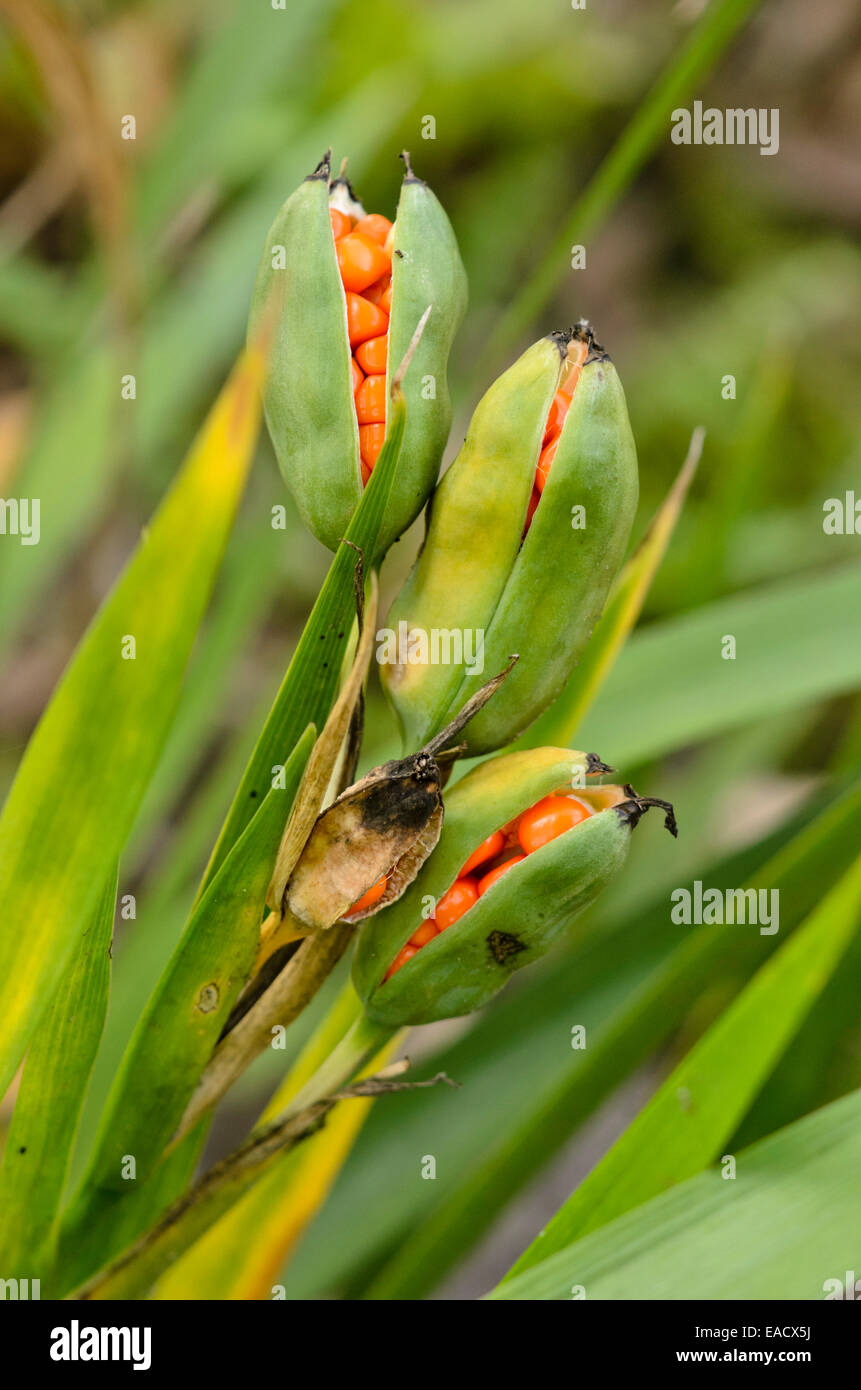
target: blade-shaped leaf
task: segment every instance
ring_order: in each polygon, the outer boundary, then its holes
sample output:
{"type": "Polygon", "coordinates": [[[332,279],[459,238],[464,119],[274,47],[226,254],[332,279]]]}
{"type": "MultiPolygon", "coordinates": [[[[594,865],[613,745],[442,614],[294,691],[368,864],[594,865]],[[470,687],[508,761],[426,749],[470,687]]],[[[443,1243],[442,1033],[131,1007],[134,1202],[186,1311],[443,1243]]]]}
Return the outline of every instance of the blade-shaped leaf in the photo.
{"type": "Polygon", "coordinates": [[[57,1234],[59,1210],[83,1101],[105,1021],[110,983],[110,954],[117,880],[114,872],[104,888],[73,961],[35,1033],[25,1065],[0,1170],[0,1265],[9,1277],[30,1277],[52,1263],[57,1234]]]}
{"type": "Polygon", "coordinates": [[[861,1092],[856,1091],[739,1153],[734,1181],[713,1170],[696,1176],[561,1251],[492,1291],[487,1298],[511,1300],[569,1300],[574,1296],[595,1299],[725,1300],[843,1298],[847,1271],[858,1268],[858,1231],[861,1227],[861,1092]]]}
{"type": "Polygon", "coordinates": [[[213,583],[247,473],[259,426],[263,356],[257,348],[245,352],[213,409],[187,461],[113,592],[103,604],[65,673],[29,745],[0,819],[0,899],[3,903],[3,928],[0,937],[0,1092],[5,1090],[41,1012],[68,964],[109,871],[122,848],[170,726],[190,649],[213,583]]]}
{"type": "Polygon", "coordinates": [[[42,1289],[43,1296],[63,1298],[137,1238],[168,1208],[178,1193],[183,1191],[191,1181],[206,1135],[206,1125],[201,1125],[167,1155],[147,1181],[136,1182],[130,1179],[123,1192],[101,1190],[99,1203],[91,1202],[90,1192],[83,1192],[63,1214],[59,1236],[59,1255],[53,1270],[49,1271],[50,1285],[42,1289]]]}
{"type": "MultiPolygon", "coordinates": [[[[206,1233],[160,1280],[154,1295],[163,1299],[264,1299],[272,1297],[272,1288],[285,1262],[325,1199],[374,1102],[371,1098],[336,1105],[323,1128],[294,1152],[285,1155],[267,1175],[206,1233]]],[[[339,1042],[360,1012],[359,1000],[349,981],[261,1117],[261,1124],[276,1118],[339,1042]]],[[[392,1038],[359,1074],[360,1078],[381,1070],[396,1052],[403,1035],[392,1038]]]]}
{"type": "Polygon", "coordinates": [[[524,1271],[601,1225],[701,1170],[731,1135],[762,1084],[832,974],[857,929],[861,907],[861,857],[825,897],[810,917],[758,972],[736,1000],[685,1057],[630,1126],[514,1265],[509,1278],[524,1271]]]}
{"type": "Polygon", "coordinates": [[[310,727],[298,742],[280,776],[193,911],[185,931],[136,1027],[106,1106],[89,1171],[82,1184],[97,1205],[99,1188],[129,1189],[123,1177],[123,1159],[134,1156],[136,1182],[148,1177],[173,1133],[235,1001],[252,968],[257,952],[265,898],[283,832],[315,738],[310,727]]]}
{"type": "Polygon", "coordinates": [[[643,99],[637,105],[631,119],[570,212],[541,261],[516,294],[497,323],[492,339],[473,367],[477,380],[490,373],[501,354],[513,348],[555,293],[558,285],[559,267],[566,262],[571,246],[592,237],[664,137],[674,108],[683,104],[698,81],[705,77],[755,9],[759,0],[717,0],[710,4],[643,99]]]}
{"type": "MultiPolygon", "coordinates": [[[[400,378],[409,365],[412,346],[393,381],[391,414],[386,440],[345,540],[339,548],[269,716],[241,781],[198,891],[197,904],[202,903],[237,842],[256,819],[270,789],[272,769],[295,744],[306,724],[300,722],[304,709],[321,709],[324,722],[333,701],[355,611],[355,581],[357,552],[373,561],[378,535],[399,457],[406,413],[400,378]]],[[[116,1249],[110,1212],[118,1204],[115,1193],[84,1186],[64,1225],[66,1245],[75,1245],[79,1232],[82,1252],[75,1266],[75,1282],[90,1274],[116,1249]]],[[[154,1218],[165,1193],[170,1193],[170,1171],[180,1176],[187,1171],[170,1156],[159,1167],[150,1186],[154,1204],[150,1209],[142,1196],[125,1226],[130,1237],[139,1233],[144,1215],[154,1218]],[[157,1180],[163,1168],[167,1173],[163,1185],[157,1180]]],[[[189,1134],[176,1152],[194,1152],[194,1137],[189,1134]]],[[[141,1142],[148,1162],[156,1155],[148,1136],[141,1142]]],[[[117,1151],[108,1129],[100,1127],[102,1141],[117,1151]]],[[[198,1143],[207,1126],[196,1125],[198,1143]]],[[[101,1162],[97,1149],[93,1163],[101,1162]]],[[[116,1177],[116,1165],[108,1169],[116,1177]]]]}
{"type": "Polygon", "coordinates": [[[834,641],[834,633],[853,633],[861,606],[861,564],[854,564],[779,583],[707,605],[684,617],[657,623],[632,637],[604,686],[600,702],[589,711],[578,739],[585,746],[607,750],[615,766],[631,765],[750,721],[857,687],[861,682],[861,642],[834,641]],[[735,638],[735,659],[723,659],[721,648],[727,634],[735,638]]]}

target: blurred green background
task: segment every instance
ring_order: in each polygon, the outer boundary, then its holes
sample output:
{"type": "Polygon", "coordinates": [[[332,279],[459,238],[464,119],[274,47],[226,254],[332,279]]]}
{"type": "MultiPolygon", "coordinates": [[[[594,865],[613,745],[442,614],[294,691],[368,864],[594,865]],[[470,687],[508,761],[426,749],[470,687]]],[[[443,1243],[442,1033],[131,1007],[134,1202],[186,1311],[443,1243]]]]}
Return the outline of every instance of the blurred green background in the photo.
{"type": "MultiPolygon", "coordinates": [[[[581,201],[616,143],[700,20],[703,4],[621,0],[574,11],[566,0],[287,0],[286,7],[192,0],[64,5],[41,0],[1,0],[0,66],[0,494],[41,499],[41,543],[29,548],[0,539],[0,782],[7,787],[30,732],[78,638],[127,557],[240,346],[260,248],[278,206],[331,143],[369,210],[393,213],[404,146],[449,210],[470,280],[470,308],[451,363],[456,409],[451,458],[478,397],[499,369],[539,334],[587,316],[616,363],[626,390],[642,468],[638,538],[669,487],[697,424],[708,430],[703,461],[638,634],[588,724],[590,740],[640,788],[677,800],[683,840],[640,831],[626,879],[583,925],[584,953],[526,982],[482,1018],[422,1031],[411,1051],[471,1086],[468,1105],[431,1092],[375,1112],[329,1203],[292,1265],[289,1297],[363,1291],[411,1226],[447,1196],[438,1183],[398,1189],[400,1164],[433,1143],[449,1176],[473,1172],[506,1117],[558,1081],[572,1022],[605,1018],[668,952],[667,891],[719,864],[754,863],[848,784],[860,761],[858,535],[825,535],[822,503],[859,484],[859,412],[861,14],[851,0],[734,5],[739,34],[709,57],[690,96],[713,105],[780,109],[780,153],[767,159],[755,147],[675,147],[665,115],[607,197],[581,201]],[[743,700],[720,693],[723,634],[739,634],[739,662],[750,662],[743,700]],[[589,973],[592,922],[628,944],[589,973]],[[571,270],[568,249],[582,224],[587,267],[571,270]],[[348,1219],[357,1202],[374,1216],[361,1231],[348,1219]],[[120,394],[125,374],[136,378],[135,400],[120,394]],[[137,138],[119,138],[130,114],[137,138]]],[[[120,892],[136,895],[136,921],[119,924],[111,1013],[83,1127],[86,1142],[125,1039],[177,936],[213,839],[327,565],[327,553],[292,520],[287,534],[269,526],[270,507],[287,499],[265,440],[192,667],[180,716],[121,869],[120,892]]],[[[488,1213],[485,1241],[433,1277],[425,1292],[462,1298],[487,1289],[727,998],[721,977],[680,1005],[679,1018],[572,1143],[563,1123],[509,1201],[488,1213]]],[[[743,1137],[748,1140],[861,1083],[856,953],[760,1097],[743,1137]]],[[[223,1152],[283,1070],[284,1053],[256,1066],[218,1119],[210,1152],[223,1152]]],[[[365,763],[394,749],[393,722],[372,690],[365,763]]],[[[383,575],[384,596],[396,592],[421,536],[418,526],[394,548],[383,575]]]]}

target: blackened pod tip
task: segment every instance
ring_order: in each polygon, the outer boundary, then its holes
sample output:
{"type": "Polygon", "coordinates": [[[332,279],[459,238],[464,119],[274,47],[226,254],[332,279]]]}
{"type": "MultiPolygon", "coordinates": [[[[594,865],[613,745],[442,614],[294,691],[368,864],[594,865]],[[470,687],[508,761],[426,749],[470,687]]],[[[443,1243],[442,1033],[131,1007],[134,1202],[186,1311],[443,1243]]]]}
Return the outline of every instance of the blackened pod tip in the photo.
{"type": "Polygon", "coordinates": [[[328,183],[330,179],[331,167],[332,148],[330,146],[312,173],[306,177],[306,181],[320,180],[324,180],[328,183]]]}
{"type": "Polygon", "coordinates": [[[594,361],[607,361],[611,360],[608,353],[597,340],[589,320],[581,319],[577,323],[567,330],[557,330],[547,335],[555,344],[563,360],[567,357],[569,346],[573,343],[585,344],[588,351],[583,363],[584,366],[594,361]]]}
{"type": "Polygon", "coordinates": [[[581,318],[572,330],[572,339],[585,344],[587,348],[587,354],[583,366],[595,361],[611,361],[609,354],[597,340],[589,320],[581,318]]]}
{"type": "Polygon", "coordinates": [[[564,362],[567,356],[568,347],[573,338],[573,333],[565,330],[554,330],[546,336],[556,347],[562,361],[564,362]]]}

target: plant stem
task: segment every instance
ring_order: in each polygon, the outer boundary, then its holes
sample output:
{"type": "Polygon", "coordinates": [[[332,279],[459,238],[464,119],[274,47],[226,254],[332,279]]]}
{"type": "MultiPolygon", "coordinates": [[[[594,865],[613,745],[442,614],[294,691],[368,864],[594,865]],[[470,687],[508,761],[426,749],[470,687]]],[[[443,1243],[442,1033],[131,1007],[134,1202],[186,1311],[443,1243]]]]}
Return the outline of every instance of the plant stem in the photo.
{"type": "Polygon", "coordinates": [[[108,1269],[80,1289],[74,1297],[78,1299],[133,1299],[143,1297],[167,1267],[200,1238],[269,1168],[275,1160],[316,1130],[339,1099],[338,1089],[358,1071],[371,1054],[390,1038],[394,1030],[373,1024],[362,1014],[341,1042],[277,1120],[254,1135],[233,1154],[212,1168],[174,1205],[156,1225],[117,1259],[108,1269]]]}
{"type": "MultiPolygon", "coordinates": [[[[362,1012],[339,1043],[315,1072],[301,1088],[274,1122],[280,1124],[300,1114],[334,1092],[353,1076],[363,1063],[391,1037],[396,1030],[386,1026],[375,1024],[362,1012]]],[[[265,1131],[258,1127],[252,1133],[252,1137],[265,1131]]]]}

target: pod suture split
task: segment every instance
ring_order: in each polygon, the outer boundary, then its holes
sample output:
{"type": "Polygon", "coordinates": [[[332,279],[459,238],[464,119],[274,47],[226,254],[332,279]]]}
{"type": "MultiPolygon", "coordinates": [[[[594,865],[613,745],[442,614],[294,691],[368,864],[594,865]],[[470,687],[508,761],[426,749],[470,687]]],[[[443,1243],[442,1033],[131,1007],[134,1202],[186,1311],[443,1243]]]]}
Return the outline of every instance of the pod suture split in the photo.
{"type": "Polygon", "coordinates": [[[416,518],[435,483],[452,418],[446,371],[449,352],[466,305],[466,281],[455,238],[446,214],[430,188],[413,174],[408,157],[394,220],[365,211],[346,177],[331,178],[331,152],[327,153],[314,171],[287,200],[273,222],[262,256],[252,303],[250,333],[254,333],[274,302],[279,309],[265,402],[266,419],[279,465],[307,526],[329,549],[335,549],[371,475],[387,433],[389,393],[393,371],[404,358],[418,321],[430,302],[435,307],[406,383],[407,422],[397,479],[390,498],[381,543],[386,549],[416,518]]]}

